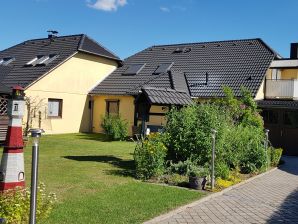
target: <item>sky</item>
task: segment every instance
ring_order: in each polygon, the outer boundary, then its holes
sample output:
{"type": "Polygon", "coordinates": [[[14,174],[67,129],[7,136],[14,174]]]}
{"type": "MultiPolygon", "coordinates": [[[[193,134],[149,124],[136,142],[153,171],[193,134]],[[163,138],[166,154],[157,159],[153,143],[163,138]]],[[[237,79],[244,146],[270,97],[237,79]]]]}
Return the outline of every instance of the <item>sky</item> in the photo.
{"type": "Polygon", "coordinates": [[[153,45],[210,41],[255,38],[261,38],[270,46],[284,57],[289,57],[290,42],[298,42],[298,0],[0,0],[0,14],[2,20],[0,24],[0,51],[26,40],[30,39],[47,37],[47,30],[58,30],[59,36],[84,33],[103,45],[123,59],[141,50],[153,45]]]}

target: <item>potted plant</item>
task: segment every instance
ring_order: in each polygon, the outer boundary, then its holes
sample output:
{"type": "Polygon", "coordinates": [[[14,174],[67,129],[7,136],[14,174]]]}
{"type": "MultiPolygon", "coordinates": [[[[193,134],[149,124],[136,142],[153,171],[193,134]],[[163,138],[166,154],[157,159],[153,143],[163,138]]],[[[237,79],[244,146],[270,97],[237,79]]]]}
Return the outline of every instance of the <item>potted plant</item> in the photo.
{"type": "Polygon", "coordinates": [[[189,180],[189,187],[193,189],[200,189],[205,190],[206,185],[207,181],[208,172],[205,168],[201,167],[195,167],[195,166],[191,168],[188,174],[189,180]]]}

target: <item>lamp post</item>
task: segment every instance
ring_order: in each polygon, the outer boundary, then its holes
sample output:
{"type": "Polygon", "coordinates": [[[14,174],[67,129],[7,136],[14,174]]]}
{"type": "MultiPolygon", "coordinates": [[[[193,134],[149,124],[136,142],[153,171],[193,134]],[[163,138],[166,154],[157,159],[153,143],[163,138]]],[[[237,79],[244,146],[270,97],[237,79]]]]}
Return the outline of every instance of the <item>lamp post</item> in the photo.
{"type": "Polygon", "coordinates": [[[30,224],[35,224],[36,222],[36,214],[37,196],[37,192],[38,172],[38,162],[39,140],[41,136],[42,133],[44,133],[43,129],[30,129],[29,132],[31,133],[32,141],[32,162],[31,181],[31,187],[30,206],[30,224]]]}
{"type": "Polygon", "coordinates": [[[214,189],[215,181],[215,169],[214,171],[215,163],[215,143],[216,135],[217,131],[214,129],[211,130],[212,134],[211,132],[212,138],[212,165],[211,180],[211,187],[212,191],[214,189]]]}
{"type": "Polygon", "coordinates": [[[268,171],[269,165],[268,150],[269,135],[269,129],[265,129],[265,148],[266,158],[267,162],[266,160],[267,168],[268,171]]]}

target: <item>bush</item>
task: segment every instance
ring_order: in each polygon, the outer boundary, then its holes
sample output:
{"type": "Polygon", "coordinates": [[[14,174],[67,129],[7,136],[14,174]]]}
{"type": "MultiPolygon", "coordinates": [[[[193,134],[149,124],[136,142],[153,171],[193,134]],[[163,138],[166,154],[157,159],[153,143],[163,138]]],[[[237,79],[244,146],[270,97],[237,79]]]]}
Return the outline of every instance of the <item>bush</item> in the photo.
{"type": "Polygon", "coordinates": [[[123,120],[120,116],[116,116],[108,115],[103,118],[103,122],[102,125],[101,125],[109,139],[112,140],[125,140],[125,139],[128,135],[128,125],[127,121],[123,120]]]}
{"type": "Polygon", "coordinates": [[[187,160],[189,158],[196,160],[199,164],[203,165],[211,161],[212,140],[211,139],[211,129],[215,129],[218,130],[218,134],[217,138],[221,138],[221,131],[225,126],[226,119],[224,115],[216,105],[205,103],[207,104],[195,105],[191,105],[178,110],[174,108],[167,115],[167,123],[164,131],[168,134],[167,144],[169,151],[168,157],[175,162],[187,160]]]}
{"type": "Polygon", "coordinates": [[[226,163],[218,161],[218,162],[215,163],[215,175],[218,179],[218,177],[222,179],[227,180],[229,177],[230,173],[230,169],[228,165],[226,163]]]}
{"type": "Polygon", "coordinates": [[[163,134],[155,133],[157,134],[150,134],[147,139],[142,139],[142,141],[137,144],[134,153],[134,158],[136,166],[136,173],[137,177],[144,180],[149,179],[153,177],[158,177],[164,173],[165,167],[165,158],[167,153],[167,149],[163,142],[163,134]]]}
{"type": "Polygon", "coordinates": [[[280,148],[274,149],[276,148],[271,147],[269,149],[268,147],[269,157],[270,155],[271,166],[275,166],[274,167],[278,166],[278,165],[280,161],[281,155],[282,157],[282,151],[284,151],[280,148]]]}
{"type": "MultiPolygon", "coordinates": [[[[30,193],[29,189],[19,188],[13,190],[8,190],[0,194],[0,217],[5,219],[7,224],[24,224],[29,222],[30,200],[30,193]]],[[[45,191],[45,184],[40,184],[38,188],[37,197],[37,204],[36,217],[38,222],[48,217],[56,201],[56,197],[54,193],[46,194],[45,191]]]]}

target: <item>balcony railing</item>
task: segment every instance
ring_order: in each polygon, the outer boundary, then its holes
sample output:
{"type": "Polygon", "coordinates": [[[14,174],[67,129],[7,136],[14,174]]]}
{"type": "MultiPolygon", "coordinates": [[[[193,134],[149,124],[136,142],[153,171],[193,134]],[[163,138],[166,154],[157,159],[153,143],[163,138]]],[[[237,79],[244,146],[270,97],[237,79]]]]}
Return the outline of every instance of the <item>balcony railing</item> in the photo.
{"type": "Polygon", "coordinates": [[[279,79],[281,80],[266,80],[266,84],[265,97],[268,99],[298,99],[298,80],[283,80],[279,79]]]}

